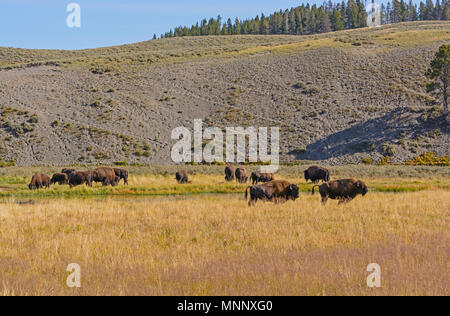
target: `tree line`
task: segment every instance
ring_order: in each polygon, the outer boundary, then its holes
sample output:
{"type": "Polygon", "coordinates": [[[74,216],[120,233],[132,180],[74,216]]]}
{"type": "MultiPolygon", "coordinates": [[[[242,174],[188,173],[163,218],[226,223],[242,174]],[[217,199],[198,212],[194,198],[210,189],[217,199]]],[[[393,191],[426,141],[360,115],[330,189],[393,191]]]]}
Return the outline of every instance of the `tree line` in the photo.
{"type": "MultiPolygon", "coordinates": [[[[358,0],[349,0],[334,4],[331,0],[320,6],[307,4],[283,11],[276,12],[268,16],[261,14],[252,19],[241,20],[237,18],[233,21],[229,18],[226,22],[221,17],[206,19],[190,27],[186,26],[180,26],[160,36],[160,38],[191,36],[255,34],[256,35],[282,34],[291,35],[304,35],[359,28],[367,26],[366,1],[358,0]]],[[[381,24],[388,24],[409,21],[440,20],[449,20],[449,5],[448,0],[441,0],[421,2],[418,6],[411,1],[393,0],[385,5],[383,3],[380,8],[381,24]]],[[[158,38],[155,33],[153,39],[158,38]]]]}

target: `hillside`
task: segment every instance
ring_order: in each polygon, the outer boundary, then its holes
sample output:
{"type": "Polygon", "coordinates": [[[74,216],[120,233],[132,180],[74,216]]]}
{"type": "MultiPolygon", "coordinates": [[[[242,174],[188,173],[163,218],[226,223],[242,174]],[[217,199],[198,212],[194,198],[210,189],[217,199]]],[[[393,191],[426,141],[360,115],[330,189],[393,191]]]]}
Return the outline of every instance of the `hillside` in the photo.
{"type": "Polygon", "coordinates": [[[386,155],[393,156],[393,162],[400,162],[426,151],[434,151],[439,155],[449,155],[449,126],[439,118],[441,107],[425,93],[425,73],[430,61],[440,45],[450,43],[450,21],[415,22],[308,36],[220,36],[171,38],[115,47],[76,51],[59,51],[0,48],[0,162],[14,161],[19,165],[52,165],[112,163],[118,161],[147,164],[168,164],[173,141],[169,140],[172,129],[179,126],[192,127],[194,118],[202,118],[211,126],[281,126],[281,144],[282,160],[318,160],[333,164],[358,163],[364,158],[379,159],[386,155]]]}

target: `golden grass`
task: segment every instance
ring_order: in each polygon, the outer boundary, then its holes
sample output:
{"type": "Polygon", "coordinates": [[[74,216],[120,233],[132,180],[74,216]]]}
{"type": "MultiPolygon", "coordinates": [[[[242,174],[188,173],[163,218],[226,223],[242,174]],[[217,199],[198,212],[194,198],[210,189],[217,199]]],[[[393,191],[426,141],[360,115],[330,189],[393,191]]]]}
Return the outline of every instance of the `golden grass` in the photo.
{"type": "Polygon", "coordinates": [[[0,295],[245,295],[448,295],[450,282],[449,273],[449,218],[450,192],[440,190],[411,193],[389,194],[373,193],[340,207],[333,201],[326,207],[321,207],[319,196],[303,195],[298,201],[280,205],[262,204],[250,209],[240,196],[203,196],[180,198],[121,199],[112,197],[99,200],[92,199],[44,200],[27,205],[19,205],[15,199],[7,200],[0,208],[0,295]],[[382,289],[369,289],[366,285],[366,266],[374,261],[382,266],[382,289]],[[64,284],[68,274],[65,270],[69,263],[79,263],[82,269],[82,288],[69,290],[64,284]]]}

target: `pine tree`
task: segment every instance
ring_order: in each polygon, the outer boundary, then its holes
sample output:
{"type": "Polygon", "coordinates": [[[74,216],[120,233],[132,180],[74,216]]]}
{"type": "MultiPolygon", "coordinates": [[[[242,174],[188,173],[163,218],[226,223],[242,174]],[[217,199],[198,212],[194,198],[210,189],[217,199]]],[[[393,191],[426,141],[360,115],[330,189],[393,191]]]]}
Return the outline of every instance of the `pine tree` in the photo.
{"type": "Polygon", "coordinates": [[[386,8],[386,24],[390,24],[393,23],[392,18],[392,7],[390,2],[388,2],[386,8]]]}
{"type": "Polygon", "coordinates": [[[439,0],[436,0],[436,5],[435,5],[432,18],[434,19],[432,20],[440,20],[440,19],[442,15],[441,9],[441,5],[439,0]]]}
{"type": "Polygon", "coordinates": [[[448,1],[445,1],[445,2],[442,9],[441,16],[441,20],[448,20],[450,19],[449,10],[449,5],[450,5],[448,1]]]}
{"type": "Polygon", "coordinates": [[[331,22],[331,26],[334,31],[339,31],[344,29],[345,25],[340,11],[336,9],[334,9],[332,13],[330,18],[331,22]]]}
{"type": "Polygon", "coordinates": [[[419,9],[419,17],[421,21],[423,21],[427,19],[427,10],[425,4],[422,2],[420,2],[419,9]]]}
{"type": "Polygon", "coordinates": [[[427,86],[427,90],[430,94],[438,90],[441,94],[443,101],[444,113],[444,118],[448,119],[448,101],[450,77],[450,45],[442,45],[439,49],[431,63],[426,75],[431,81],[427,86]]]}
{"type": "Polygon", "coordinates": [[[425,19],[428,20],[432,20],[433,18],[434,9],[434,5],[432,0],[426,0],[426,10],[425,19]]]}
{"type": "Polygon", "coordinates": [[[417,13],[416,8],[412,1],[413,0],[409,0],[409,2],[407,6],[407,21],[416,21],[417,19],[417,13]]]}

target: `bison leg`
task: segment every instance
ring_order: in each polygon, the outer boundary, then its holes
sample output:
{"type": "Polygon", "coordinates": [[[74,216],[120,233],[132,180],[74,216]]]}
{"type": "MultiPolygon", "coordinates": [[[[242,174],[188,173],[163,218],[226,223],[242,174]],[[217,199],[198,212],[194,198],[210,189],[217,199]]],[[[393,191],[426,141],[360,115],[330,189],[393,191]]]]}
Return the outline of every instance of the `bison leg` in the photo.
{"type": "Polygon", "coordinates": [[[326,196],[322,196],[322,204],[325,205],[326,205],[326,204],[328,200],[328,196],[324,195],[326,196]]]}
{"type": "Polygon", "coordinates": [[[354,199],[349,197],[347,198],[340,199],[339,203],[338,204],[338,205],[350,203],[350,202],[354,199]]]}

